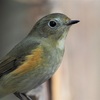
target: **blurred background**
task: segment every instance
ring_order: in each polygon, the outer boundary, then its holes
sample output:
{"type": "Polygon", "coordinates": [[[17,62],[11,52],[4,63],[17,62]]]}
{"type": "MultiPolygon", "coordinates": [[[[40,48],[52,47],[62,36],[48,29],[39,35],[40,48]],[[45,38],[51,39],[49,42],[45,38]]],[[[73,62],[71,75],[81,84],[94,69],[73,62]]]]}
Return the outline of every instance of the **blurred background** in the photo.
{"type": "MultiPolygon", "coordinates": [[[[32,96],[35,100],[100,100],[100,77],[99,79],[100,73],[100,53],[99,55],[100,47],[100,18],[99,20],[100,12],[99,14],[100,6],[100,1],[98,0],[0,0],[0,58],[1,58],[8,52],[27,35],[30,31],[37,20],[43,16],[53,12],[60,12],[65,14],[71,18],[72,19],[77,19],[81,22],[77,24],[72,26],[67,37],[66,42],[66,50],[63,61],[60,67],[53,77],[47,82],[46,82],[40,87],[39,88],[29,92],[28,94],[32,96]]],[[[14,95],[10,95],[6,97],[1,100],[18,100],[14,95]]]]}

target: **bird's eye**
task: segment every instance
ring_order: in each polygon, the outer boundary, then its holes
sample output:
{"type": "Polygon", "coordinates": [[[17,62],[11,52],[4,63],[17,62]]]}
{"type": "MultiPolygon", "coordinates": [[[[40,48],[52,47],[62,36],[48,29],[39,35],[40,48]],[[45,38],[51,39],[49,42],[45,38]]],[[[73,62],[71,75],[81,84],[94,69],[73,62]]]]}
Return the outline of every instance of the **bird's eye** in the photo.
{"type": "Polygon", "coordinates": [[[49,21],[48,25],[52,28],[54,28],[57,24],[57,22],[55,21],[49,21]]]}

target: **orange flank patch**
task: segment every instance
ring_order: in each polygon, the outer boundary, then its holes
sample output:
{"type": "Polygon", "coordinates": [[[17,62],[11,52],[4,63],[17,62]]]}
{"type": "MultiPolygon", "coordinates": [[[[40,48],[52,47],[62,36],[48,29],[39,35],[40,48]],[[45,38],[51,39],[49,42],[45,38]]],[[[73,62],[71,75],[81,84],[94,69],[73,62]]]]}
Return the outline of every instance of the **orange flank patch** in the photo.
{"type": "Polygon", "coordinates": [[[26,56],[26,59],[23,63],[23,64],[19,66],[16,70],[11,73],[15,74],[22,74],[26,73],[30,71],[34,68],[41,64],[43,61],[42,57],[41,59],[43,53],[43,49],[40,47],[37,48],[33,50],[32,49],[32,53],[30,55],[26,56]]]}

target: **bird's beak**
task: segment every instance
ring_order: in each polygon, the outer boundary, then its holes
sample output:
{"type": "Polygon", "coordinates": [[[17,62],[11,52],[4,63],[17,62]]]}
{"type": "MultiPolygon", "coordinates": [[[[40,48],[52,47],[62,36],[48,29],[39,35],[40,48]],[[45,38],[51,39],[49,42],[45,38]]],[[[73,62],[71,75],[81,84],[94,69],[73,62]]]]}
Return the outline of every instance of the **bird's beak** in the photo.
{"type": "Polygon", "coordinates": [[[71,20],[65,24],[69,26],[70,25],[71,25],[75,24],[81,21],[78,20],[71,20]]]}

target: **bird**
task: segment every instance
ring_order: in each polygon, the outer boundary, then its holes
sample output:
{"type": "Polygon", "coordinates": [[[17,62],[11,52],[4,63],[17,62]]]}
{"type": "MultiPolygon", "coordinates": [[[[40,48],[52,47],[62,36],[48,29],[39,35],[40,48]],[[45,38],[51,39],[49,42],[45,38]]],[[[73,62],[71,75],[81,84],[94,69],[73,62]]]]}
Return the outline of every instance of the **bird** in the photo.
{"type": "Polygon", "coordinates": [[[61,63],[65,50],[65,43],[66,37],[71,26],[79,22],[79,20],[72,20],[64,14],[60,13],[52,13],[43,17],[36,22],[32,29],[26,37],[20,42],[9,52],[0,60],[0,99],[12,93],[21,100],[25,100],[22,98],[22,94],[27,100],[32,100],[25,93],[31,90],[34,89],[50,78],[52,78],[51,77],[59,67],[61,63]]]}

